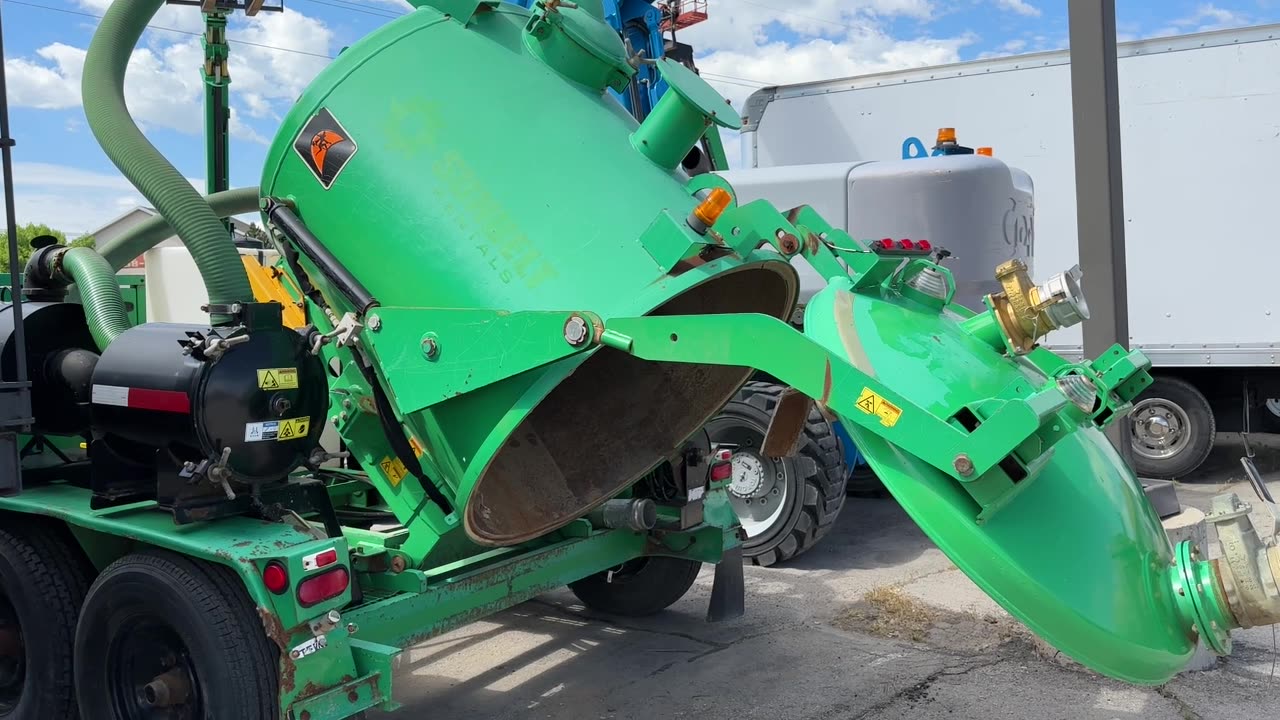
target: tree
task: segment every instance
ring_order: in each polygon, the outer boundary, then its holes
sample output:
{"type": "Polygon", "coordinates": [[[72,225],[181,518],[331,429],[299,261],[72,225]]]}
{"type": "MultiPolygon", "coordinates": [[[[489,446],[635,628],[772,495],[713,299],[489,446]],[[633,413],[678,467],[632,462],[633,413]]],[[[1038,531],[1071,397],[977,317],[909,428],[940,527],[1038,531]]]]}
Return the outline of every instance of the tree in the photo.
{"type": "Polygon", "coordinates": [[[263,228],[262,228],[256,223],[250,223],[248,227],[244,232],[245,237],[252,239],[259,240],[265,243],[270,243],[270,237],[263,228]]]}
{"type": "MultiPolygon", "coordinates": [[[[92,236],[83,236],[67,243],[66,234],[45,224],[28,223],[17,227],[19,258],[19,268],[24,267],[32,252],[31,240],[42,235],[50,235],[56,238],[61,244],[68,244],[73,247],[95,247],[96,241],[92,236]]],[[[7,232],[0,230],[0,276],[8,275],[8,264],[9,260],[7,232]]]]}

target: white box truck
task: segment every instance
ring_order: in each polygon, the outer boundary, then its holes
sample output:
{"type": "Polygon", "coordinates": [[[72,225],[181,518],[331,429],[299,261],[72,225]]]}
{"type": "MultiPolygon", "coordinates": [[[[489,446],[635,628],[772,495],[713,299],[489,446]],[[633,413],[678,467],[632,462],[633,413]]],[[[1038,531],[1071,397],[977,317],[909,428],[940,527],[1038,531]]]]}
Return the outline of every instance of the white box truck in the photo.
{"type": "MultiPolygon", "coordinates": [[[[1136,402],[1133,443],[1137,469],[1146,476],[1173,478],[1188,475],[1205,460],[1217,432],[1240,432],[1247,411],[1252,431],[1280,429],[1280,274],[1280,215],[1275,214],[1280,147],[1280,24],[1119,44],[1118,65],[1131,346],[1142,349],[1153,361],[1156,384],[1136,402]]],[[[1054,273],[1078,262],[1069,54],[1060,50],[759,90],[746,102],[744,140],[750,165],[787,182],[772,189],[765,175],[750,188],[753,195],[793,194],[799,177],[845,184],[830,164],[913,157],[932,144],[938,128],[955,128],[962,145],[993,147],[995,158],[1026,172],[1034,183],[1034,215],[1019,227],[1000,229],[1030,244],[1037,274],[1054,273]]],[[[1082,354],[1079,328],[1051,335],[1045,343],[1069,357],[1082,354]]],[[[859,238],[859,217],[848,214],[848,230],[859,238]]],[[[743,170],[735,183],[757,171],[743,170]]],[[[944,157],[905,162],[942,162],[944,157]]]]}

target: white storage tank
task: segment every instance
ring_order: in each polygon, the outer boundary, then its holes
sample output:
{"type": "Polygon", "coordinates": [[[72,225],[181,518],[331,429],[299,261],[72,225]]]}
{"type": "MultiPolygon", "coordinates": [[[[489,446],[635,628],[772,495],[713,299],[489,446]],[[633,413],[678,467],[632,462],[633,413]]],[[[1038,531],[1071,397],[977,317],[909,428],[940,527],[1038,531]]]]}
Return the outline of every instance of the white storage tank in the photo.
{"type": "MultiPolygon", "coordinates": [[[[745,169],[720,173],[734,186],[740,204],[764,198],[783,210],[806,204],[859,240],[896,239],[926,240],[953,253],[943,264],[951,270],[957,283],[956,301],[970,308],[981,308],[983,296],[1001,289],[993,276],[996,266],[1015,257],[1024,261],[1033,272],[1034,230],[1034,189],[1030,175],[987,155],[953,155],[904,160],[847,162],[745,169]]],[[[794,263],[802,279],[802,303],[826,284],[802,259],[794,263]]]]}

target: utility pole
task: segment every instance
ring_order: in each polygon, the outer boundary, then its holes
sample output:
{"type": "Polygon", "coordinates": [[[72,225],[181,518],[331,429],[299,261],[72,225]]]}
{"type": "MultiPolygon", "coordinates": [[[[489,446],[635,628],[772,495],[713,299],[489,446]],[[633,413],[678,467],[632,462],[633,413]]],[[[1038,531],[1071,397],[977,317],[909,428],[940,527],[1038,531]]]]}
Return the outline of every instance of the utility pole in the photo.
{"type": "MultiPolygon", "coordinates": [[[[176,5],[199,6],[204,16],[205,29],[202,39],[204,54],[202,73],[205,89],[205,128],[207,147],[207,194],[230,190],[229,173],[229,126],[230,116],[229,93],[230,78],[228,68],[229,49],[226,34],[228,16],[239,9],[251,18],[261,11],[280,12],[284,10],[283,2],[269,4],[261,0],[166,0],[167,4],[176,5]]],[[[229,218],[223,220],[230,238],[231,227],[229,218]]]]}
{"type": "MultiPolygon", "coordinates": [[[[1129,348],[1126,251],[1125,247],[1119,99],[1117,75],[1115,0],[1069,0],[1068,9],[1079,254],[1083,288],[1091,310],[1091,318],[1083,324],[1084,356],[1096,357],[1117,342],[1129,348]]],[[[1114,422],[1107,434],[1126,462],[1132,464],[1131,421],[1114,422]]]]}

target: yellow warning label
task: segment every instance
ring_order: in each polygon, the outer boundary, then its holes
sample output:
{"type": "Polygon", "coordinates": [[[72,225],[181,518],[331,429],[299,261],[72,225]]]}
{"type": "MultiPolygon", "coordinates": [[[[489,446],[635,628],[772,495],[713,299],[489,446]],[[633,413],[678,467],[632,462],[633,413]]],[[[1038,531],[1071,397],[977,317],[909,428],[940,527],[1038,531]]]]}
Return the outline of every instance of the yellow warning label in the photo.
{"type": "Polygon", "coordinates": [[[390,481],[393,487],[398,485],[408,473],[406,466],[397,458],[392,458],[388,456],[383,458],[379,464],[380,468],[390,481]]]}
{"type": "Polygon", "coordinates": [[[410,435],[409,440],[412,449],[416,457],[420,457],[423,455],[424,451],[422,447],[416,438],[410,435]]]}
{"type": "Polygon", "coordinates": [[[895,425],[902,413],[902,409],[875,393],[868,388],[864,388],[856,403],[857,407],[866,414],[878,416],[882,425],[889,427],[895,425]]]}
{"type": "Polygon", "coordinates": [[[304,417],[280,421],[276,440],[283,441],[305,438],[309,431],[309,418],[304,417]]]}
{"type": "Polygon", "coordinates": [[[298,380],[296,368],[257,369],[258,384],[259,388],[265,390],[294,389],[298,388],[298,380]]]}

